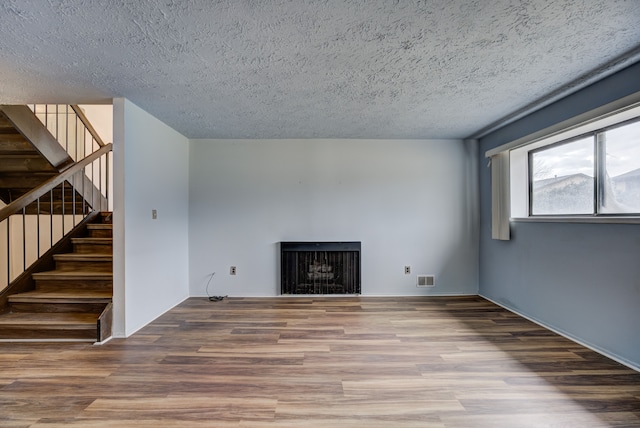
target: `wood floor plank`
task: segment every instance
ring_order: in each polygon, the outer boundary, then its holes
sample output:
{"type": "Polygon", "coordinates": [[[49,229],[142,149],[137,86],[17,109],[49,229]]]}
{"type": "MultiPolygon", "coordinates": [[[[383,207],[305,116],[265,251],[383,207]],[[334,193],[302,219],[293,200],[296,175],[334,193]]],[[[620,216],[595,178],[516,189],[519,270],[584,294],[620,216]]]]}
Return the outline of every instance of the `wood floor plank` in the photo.
{"type": "Polygon", "coordinates": [[[0,343],[0,427],[122,427],[212,427],[257,428],[342,427],[446,428],[469,427],[640,427],[640,374],[503,309],[479,297],[307,297],[233,298],[218,302],[191,297],[128,339],[113,339],[104,345],[41,343],[0,343]]]}

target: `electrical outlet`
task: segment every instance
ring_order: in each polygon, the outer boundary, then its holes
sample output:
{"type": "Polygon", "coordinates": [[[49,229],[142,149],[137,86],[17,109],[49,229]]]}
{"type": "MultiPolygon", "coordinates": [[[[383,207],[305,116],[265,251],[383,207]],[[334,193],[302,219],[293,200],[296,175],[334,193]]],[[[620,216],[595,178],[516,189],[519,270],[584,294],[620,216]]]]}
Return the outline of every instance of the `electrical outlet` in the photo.
{"type": "Polygon", "coordinates": [[[157,219],[157,211],[156,209],[152,209],[152,219],[155,219],[153,220],[157,219]]]}
{"type": "Polygon", "coordinates": [[[411,273],[411,269],[410,266],[405,266],[404,268],[404,272],[405,274],[409,274],[411,273]]]}
{"type": "Polygon", "coordinates": [[[231,266],[230,269],[230,275],[236,275],[236,266],[231,266]]]}

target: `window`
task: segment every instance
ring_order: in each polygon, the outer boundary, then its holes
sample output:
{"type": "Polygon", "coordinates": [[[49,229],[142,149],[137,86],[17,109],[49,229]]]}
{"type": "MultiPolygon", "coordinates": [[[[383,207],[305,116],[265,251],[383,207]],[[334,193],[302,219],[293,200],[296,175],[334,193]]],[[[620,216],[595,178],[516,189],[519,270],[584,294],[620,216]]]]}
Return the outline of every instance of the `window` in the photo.
{"type": "Polygon", "coordinates": [[[615,215],[640,213],[640,121],[634,120],[533,150],[528,152],[529,168],[529,215],[615,215]]]}
{"type": "Polygon", "coordinates": [[[530,215],[592,214],[594,210],[594,180],[595,170],[593,137],[586,137],[529,152],[530,215]]]}
{"type": "Polygon", "coordinates": [[[490,159],[492,199],[492,239],[510,240],[510,221],[614,223],[627,223],[640,224],[640,92],[634,94],[582,114],[487,151],[484,155],[490,159]]]}
{"type": "Polygon", "coordinates": [[[640,120],[610,130],[604,133],[603,150],[607,157],[603,157],[604,169],[604,179],[602,208],[599,212],[606,213],[640,213],[640,120]]]}

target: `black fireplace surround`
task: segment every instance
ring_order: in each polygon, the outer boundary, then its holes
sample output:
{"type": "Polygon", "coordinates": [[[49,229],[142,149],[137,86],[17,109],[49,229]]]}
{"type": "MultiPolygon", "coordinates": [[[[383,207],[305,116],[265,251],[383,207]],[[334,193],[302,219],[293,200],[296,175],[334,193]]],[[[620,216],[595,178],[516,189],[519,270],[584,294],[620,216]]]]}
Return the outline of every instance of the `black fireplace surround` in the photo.
{"type": "Polygon", "coordinates": [[[361,242],[280,242],[281,268],[281,294],[361,294],[360,256],[361,242]]]}

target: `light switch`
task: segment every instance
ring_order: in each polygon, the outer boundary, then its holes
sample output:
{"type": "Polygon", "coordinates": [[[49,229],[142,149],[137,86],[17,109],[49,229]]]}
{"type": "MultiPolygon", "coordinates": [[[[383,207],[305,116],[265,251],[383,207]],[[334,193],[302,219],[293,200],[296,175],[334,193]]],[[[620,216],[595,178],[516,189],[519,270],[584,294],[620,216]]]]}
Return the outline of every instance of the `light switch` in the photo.
{"type": "Polygon", "coordinates": [[[157,211],[158,210],[154,209],[152,211],[152,219],[155,219],[153,220],[157,219],[157,211]]]}

